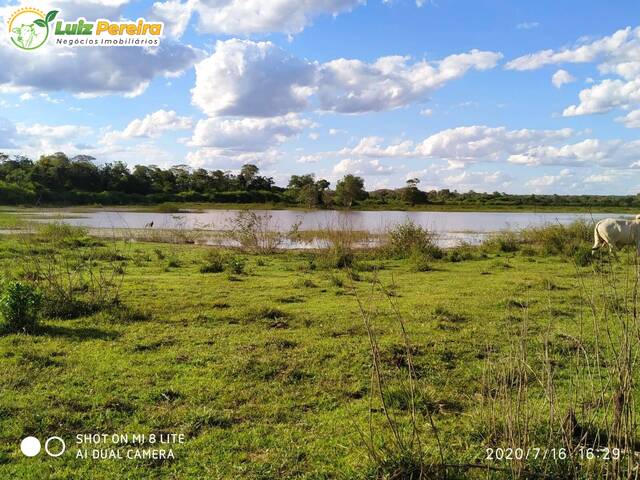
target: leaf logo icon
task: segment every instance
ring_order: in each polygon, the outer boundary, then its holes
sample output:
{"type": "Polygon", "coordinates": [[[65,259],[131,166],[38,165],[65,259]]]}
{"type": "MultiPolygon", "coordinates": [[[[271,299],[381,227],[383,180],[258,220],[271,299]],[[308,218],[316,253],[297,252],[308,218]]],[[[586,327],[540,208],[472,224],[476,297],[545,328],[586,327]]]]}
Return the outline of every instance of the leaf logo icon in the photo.
{"type": "Polygon", "coordinates": [[[9,33],[11,42],[20,49],[25,50],[34,50],[45,44],[49,36],[50,30],[50,24],[56,17],[59,12],[58,10],[49,11],[46,15],[42,11],[32,8],[21,8],[14,13],[10,18],[9,23],[9,33]]]}

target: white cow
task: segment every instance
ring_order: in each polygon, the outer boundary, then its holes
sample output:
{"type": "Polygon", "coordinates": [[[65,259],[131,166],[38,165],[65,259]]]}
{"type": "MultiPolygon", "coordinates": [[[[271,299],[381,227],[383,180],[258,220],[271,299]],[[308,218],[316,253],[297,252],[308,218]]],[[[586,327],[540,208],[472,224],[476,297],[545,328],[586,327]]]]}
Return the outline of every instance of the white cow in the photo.
{"type": "Polygon", "coordinates": [[[17,33],[18,35],[17,41],[22,47],[27,48],[31,47],[31,45],[36,36],[34,24],[23,24],[19,27],[13,28],[13,33],[17,33]]]}
{"type": "Polygon", "coordinates": [[[640,215],[636,215],[635,220],[621,220],[609,218],[601,220],[595,225],[594,234],[594,244],[592,248],[592,253],[605,245],[609,247],[610,253],[615,248],[620,248],[627,245],[635,245],[640,253],[640,215]]]}

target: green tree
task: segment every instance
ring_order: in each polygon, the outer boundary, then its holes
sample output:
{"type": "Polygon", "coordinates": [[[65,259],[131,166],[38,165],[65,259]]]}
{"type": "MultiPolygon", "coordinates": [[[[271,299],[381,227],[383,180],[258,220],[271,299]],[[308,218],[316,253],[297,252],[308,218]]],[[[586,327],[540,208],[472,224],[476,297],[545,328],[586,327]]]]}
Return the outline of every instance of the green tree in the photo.
{"type": "Polygon", "coordinates": [[[310,208],[316,207],[324,203],[325,192],[328,188],[330,184],[327,180],[321,179],[316,181],[314,174],[307,174],[303,175],[292,175],[288,184],[287,189],[291,197],[293,197],[296,201],[305,205],[310,208]]]}
{"type": "Polygon", "coordinates": [[[292,175],[289,181],[287,188],[288,192],[296,201],[305,205],[311,208],[319,204],[319,195],[317,187],[316,189],[315,174],[306,174],[304,175],[292,175]]]}
{"type": "Polygon", "coordinates": [[[243,188],[248,189],[251,185],[253,181],[257,178],[259,173],[259,169],[257,166],[250,164],[246,164],[241,167],[240,173],[238,179],[240,183],[243,188]]]}
{"type": "Polygon", "coordinates": [[[348,174],[341,180],[337,182],[336,189],[336,199],[338,203],[346,207],[351,208],[354,202],[366,199],[368,195],[364,188],[364,180],[360,177],[348,174]]]}
{"type": "Polygon", "coordinates": [[[425,196],[423,192],[418,189],[418,185],[420,181],[418,178],[411,178],[406,181],[406,187],[402,188],[400,194],[402,200],[412,205],[419,203],[423,200],[425,196]]]}

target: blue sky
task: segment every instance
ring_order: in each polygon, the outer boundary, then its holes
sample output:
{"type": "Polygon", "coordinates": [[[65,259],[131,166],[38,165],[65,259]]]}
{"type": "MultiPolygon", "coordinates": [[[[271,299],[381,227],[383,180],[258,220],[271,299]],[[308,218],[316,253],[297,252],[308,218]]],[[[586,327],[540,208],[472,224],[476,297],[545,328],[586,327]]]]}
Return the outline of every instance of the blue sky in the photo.
{"type": "Polygon", "coordinates": [[[244,163],[254,163],[283,185],[291,174],[314,173],[333,182],[348,172],[363,176],[369,189],[402,186],[407,178],[419,177],[422,188],[531,193],[636,193],[640,188],[640,31],[635,20],[640,12],[639,2],[553,1],[368,0],[173,0],[154,2],[127,0],[63,0],[56,2],[22,0],[0,3],[4,26],[18,7],[34,6],[45,11],[57,9],[62,20],[107,18],[114,21],[139,18],[164,21],[166,34],[159,48],[121,47],[63,47],[49,44],[29,53],[13,47],[5,26],[0,55],[0,151],[33,156],[60,151],[93,155],[99,162],[124,161],[130,164],[185,165],[235,171],[244,163]]]}

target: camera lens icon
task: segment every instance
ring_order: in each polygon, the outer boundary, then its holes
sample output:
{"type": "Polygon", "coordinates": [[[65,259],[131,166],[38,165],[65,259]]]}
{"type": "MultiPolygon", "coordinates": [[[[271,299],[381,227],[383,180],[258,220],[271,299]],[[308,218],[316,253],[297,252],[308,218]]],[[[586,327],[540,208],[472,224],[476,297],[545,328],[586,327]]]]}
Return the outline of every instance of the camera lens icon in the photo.
{"type": "MultiPolygon", "coordinates": [[[[52,457],[60,457],[66,450],[66,445],[63,439],[57,436],[53,436],[46,439],[44,446],[44,449],[47,454],[52,457]]],[[[42,448],[40,440],[33,436],[27,436],[21,442],[20,449],[23,454],[28,457],[34,457],[38,455],[42,448]]]]}

